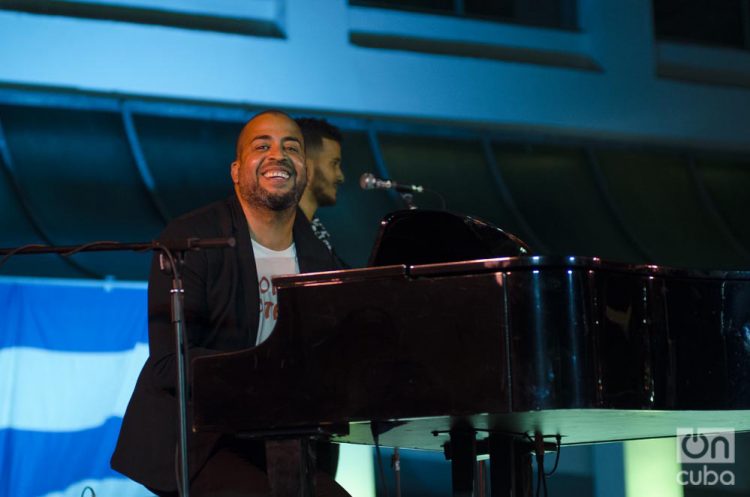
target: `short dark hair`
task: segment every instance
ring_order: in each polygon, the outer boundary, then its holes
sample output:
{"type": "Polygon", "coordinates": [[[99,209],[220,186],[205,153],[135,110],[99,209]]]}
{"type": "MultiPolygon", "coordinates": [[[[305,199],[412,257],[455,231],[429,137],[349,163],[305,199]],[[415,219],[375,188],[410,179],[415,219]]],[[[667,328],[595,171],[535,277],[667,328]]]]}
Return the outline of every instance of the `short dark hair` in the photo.
{"type": "Polygon", "coordinates": [[[305,153],[316,152],[323,148],[323,138],[327,138],[335,141],[340,144],[342,141],[342,135],[340,130],[335,126],[331,124],[324,119],[307,117],[303,118],[299,118],[295,120],[302,132],[305,144],[305,153]]]}

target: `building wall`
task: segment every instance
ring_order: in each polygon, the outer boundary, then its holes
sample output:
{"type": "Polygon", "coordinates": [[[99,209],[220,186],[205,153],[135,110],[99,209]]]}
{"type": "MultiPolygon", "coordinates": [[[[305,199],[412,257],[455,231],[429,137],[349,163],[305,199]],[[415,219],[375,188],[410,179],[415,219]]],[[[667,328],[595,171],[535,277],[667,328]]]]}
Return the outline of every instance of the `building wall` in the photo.
{"type": "Polygon", "coordinates": [[[750,133],[750,52],[654,42],[650,0],[580,0],[578,7],[580,31],[568,31],[353,6],[342,0],[252,0],[248,1],[90,0],[74,3],[61,0],[47,0],[41,10],[68,15],[50,15],[18,11],[20,2],[0,2],[0,52],[0,85],[58,89],[146,97],[327,112],[466,125],[544,133],[747,150],[750,133]],[[469,56],[418,52],[414,50],[465,53],[469,56]]]}

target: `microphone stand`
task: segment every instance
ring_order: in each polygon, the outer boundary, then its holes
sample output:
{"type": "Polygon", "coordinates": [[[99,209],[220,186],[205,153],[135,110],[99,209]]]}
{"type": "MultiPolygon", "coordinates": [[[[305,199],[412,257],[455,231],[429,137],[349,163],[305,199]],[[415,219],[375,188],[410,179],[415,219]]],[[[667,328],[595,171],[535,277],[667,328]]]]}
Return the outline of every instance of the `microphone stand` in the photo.
{"type": "Polygon", "coordinates": [[[234,238],[214,238],[210,239],[189,238],[182,239],[136,243],[124,243],[109,241],[98,241],[75,246],[57,246],[29,245],[8,249],[0,249],[0,267],[11,257],[15,255],[42,254],[57,254],[68,256],[82,252],[107,251],[142,251],[151,250],[160,252],[160,266],[163,271],[172,276],[172,286],[170,293],[171,320],[175,334],[175,347],[177,362],[177,377],[179,432],[179,475],[178,490],[181,497],[189,497],[189,478],[187,440],[188,431],[187,420],[187,341],[185,336],[184,315],[184,290],[179,268],[184,261],[184,255],[189,250],[214,249],[234,247],[236,243],[234,238]],[[167,264],[162,256],[167,257],[167,264]]]}

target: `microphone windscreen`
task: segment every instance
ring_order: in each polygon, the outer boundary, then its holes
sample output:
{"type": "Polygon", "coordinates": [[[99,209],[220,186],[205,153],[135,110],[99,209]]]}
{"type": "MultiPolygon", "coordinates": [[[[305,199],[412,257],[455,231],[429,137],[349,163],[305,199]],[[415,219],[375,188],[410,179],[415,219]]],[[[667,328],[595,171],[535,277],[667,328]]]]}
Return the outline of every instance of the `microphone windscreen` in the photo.
{"type": "Polygon", "coordinates": [[[365,190],[374,189],[376,185],[376,180],[375,176],[371,173],[366,172],[361,175],[359,183],[361,189],[365,190]]]}

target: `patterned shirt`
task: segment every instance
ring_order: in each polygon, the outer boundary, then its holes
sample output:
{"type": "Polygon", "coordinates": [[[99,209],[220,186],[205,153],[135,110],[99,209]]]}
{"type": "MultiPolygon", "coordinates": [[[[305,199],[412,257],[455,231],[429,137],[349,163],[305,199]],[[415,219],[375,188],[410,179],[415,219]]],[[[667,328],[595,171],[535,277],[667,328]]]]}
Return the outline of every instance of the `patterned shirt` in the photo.
{"type": "Polygon", "coordinates": [[[333,251],[332,245],[330,240],[331,236],[321,221],[318,217],[314,217],[311,222],[311,226],[314,234],[319,239],[326,245],[329,251],[333,251]]]}

